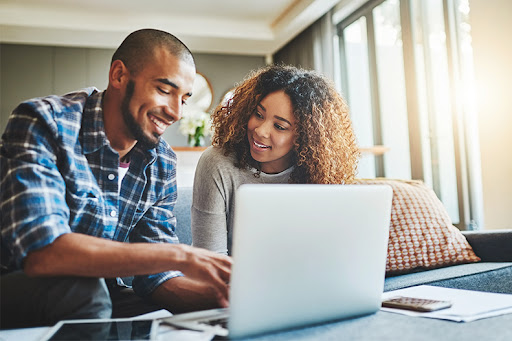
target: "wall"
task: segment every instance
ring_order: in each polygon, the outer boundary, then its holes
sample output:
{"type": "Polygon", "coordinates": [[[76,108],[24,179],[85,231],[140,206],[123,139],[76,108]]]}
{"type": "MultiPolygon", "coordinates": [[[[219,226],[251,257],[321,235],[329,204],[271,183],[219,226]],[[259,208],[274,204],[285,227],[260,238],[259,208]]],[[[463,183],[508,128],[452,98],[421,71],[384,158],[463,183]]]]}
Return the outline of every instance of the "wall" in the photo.
{"type": "MultiPolygon", "coordinates": [[[[0,44],[0,132],[4,131],[8,117],[14,108],[22,101],[26,99],[53,94],[61,94],[89,86],[94,86],[101,90],[105,89],[107,85],[109,65],[114,49],[75,48],[5,44],[0,44]]],[[[208,78],[213,88],[213,106],[238,82],[242,80],[249,71],[265,64],[264,57],[252,56],[201,54],[194,54],[196,61],[197,70],[208,78]]],[[[186,137],[178,133],[178,125],[176,124],[169,128],[164,137],[171,145],[180,146],[187,145],[186,137]]]]}
{"type": "MultiPolygon", "coordinates": [[[[197,71],[206,76],[213,88],[213,102],[211,110],[213,110],[227,92],[233,88],[237,83],[242,81],[247,74],[252,70],[265,65],[265,57],[230,55],[205,54],[195,53],[194,56],[196,63],[196,67],[197,71]]],[[[174,124],[165,131],[164,137],[171,145],[182,146],[187,144],[186,137],[180,134],[178,130],[178,125],[174,124]]],[[[209,136],[205,139],[207,145],[210,143],[209,136]]]]}
{"type": "Polygon", "coordinates": [[[512,33],[512,2],[508,0],[470,0],[470,20],[472,33],[477,89],[478,117],[482,168],[482,176],[485,229],[493,229],[512,228],[512,153],[510,149],[512,145],[512,101],[510,80],[512,79],[512,45],[509,40],[512,33]]]}

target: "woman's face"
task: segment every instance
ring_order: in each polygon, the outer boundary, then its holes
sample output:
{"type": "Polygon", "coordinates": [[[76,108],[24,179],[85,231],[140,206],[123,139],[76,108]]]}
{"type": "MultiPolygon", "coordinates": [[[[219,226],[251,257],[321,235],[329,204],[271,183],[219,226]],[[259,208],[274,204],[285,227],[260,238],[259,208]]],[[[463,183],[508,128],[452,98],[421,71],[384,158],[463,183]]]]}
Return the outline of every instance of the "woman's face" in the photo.
{"type": "Polygon", "coordinates": [[[295,118],[293,114],[293,108],[289,96],[282,91],[276,91],[266,96],[258,105],[257,109],[252,113],[248,123],[248,139],[252,158],[260,164],[262,172],[271,174],[281,172],[291,166],[293,150],[293,146],[295,141],[295,118]]]}

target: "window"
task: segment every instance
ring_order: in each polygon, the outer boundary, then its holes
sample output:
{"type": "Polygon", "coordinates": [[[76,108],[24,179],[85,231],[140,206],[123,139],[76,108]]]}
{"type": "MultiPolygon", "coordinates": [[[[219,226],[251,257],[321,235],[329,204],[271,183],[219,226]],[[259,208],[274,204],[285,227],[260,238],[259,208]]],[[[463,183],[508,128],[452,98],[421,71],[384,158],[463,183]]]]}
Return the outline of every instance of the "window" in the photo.
{"type": "Polygon", "coordinates": [[[444,12],[442,0],[431,0],[427,1],[415,0],[411,2],[414,54],[416,62],[417,90],[420,106],[418,106],[420,116],[422,141],[423,171],[425,181],[431,185],[447,209],[454,223],[459,223],[458,208],[457,183],[456,178],[452,115],[453,107],[450,85],[450,71],[448,65],[447,36],[444,19],[444,12]]]}
{"type": "Polygon", "coordinates": [[[338,24],[338,37],[342,92],[347,96],[356,135],[361,146],[384,145],[390,150],[382,156],[364,156],[361,162],[358,177],[373,177],[378,176],[403,179],[421,179],[432,187],[448,211],[453,223],[463,229],[471,228],[479,207],[470,201],[471,183],[467,173],[467,155],[464,126],[471,126],[470,105],[461,106],[459,84],[465,84],[462,92],[471,93],[471,58],[470,29],[466,19],[469,9],[468,0],[381,0],[368,2],[338,24]]]}
{"type": "MultiPolygon", "coordinates": [[[[376,144],[374,140],[373,131],[374,122],[372,116],[372,103],[367,99],[371,98],[370,85],[368,50],[366,24],[366,18],[362,17],[347,27],[344,33],[346,64],[346,69],[351,71],[346,73],[346,81],[348,85],[346,95],[352,112],[357,112],[359,115],[352,115],[353,126],[360,146],[372,146],[376,144]]],[[[376,176],[375,157],[370,155],[363,158],[359,165],[359,177],[368,178],[372,178],[376,176]]]]}
{"type": "Polygon", "coordinates": [[[401,35],[400,9],[398,0],[393,1],[389,0],[374,8],[372,12],[374,22],[377,78],[382,135],[382,144],[391,149],[384,156],[384,175],[391,178],[411,179],[411,165],[409,143],[408,125],[403,53],[403,47],[401,35]]]}

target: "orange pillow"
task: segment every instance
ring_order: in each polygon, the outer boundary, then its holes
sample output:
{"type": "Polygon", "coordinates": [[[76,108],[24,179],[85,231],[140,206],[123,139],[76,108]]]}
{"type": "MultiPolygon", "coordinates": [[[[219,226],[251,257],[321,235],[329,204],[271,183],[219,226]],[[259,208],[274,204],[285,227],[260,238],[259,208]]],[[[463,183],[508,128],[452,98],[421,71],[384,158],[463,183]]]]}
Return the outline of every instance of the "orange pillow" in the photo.
{"type": "Polygon", "coordinates": [[[386,268],[387,275],[403,274],[414,270],[428,269],[480,261],[463,235],[451,222],[449,215],[441,202],[437,197],[434,191],[420,181],[394,180],[382,178],[378,179],[357,179],[356,184],[386,184],[391,186],[393,190],[393,196],[386,268]]]}

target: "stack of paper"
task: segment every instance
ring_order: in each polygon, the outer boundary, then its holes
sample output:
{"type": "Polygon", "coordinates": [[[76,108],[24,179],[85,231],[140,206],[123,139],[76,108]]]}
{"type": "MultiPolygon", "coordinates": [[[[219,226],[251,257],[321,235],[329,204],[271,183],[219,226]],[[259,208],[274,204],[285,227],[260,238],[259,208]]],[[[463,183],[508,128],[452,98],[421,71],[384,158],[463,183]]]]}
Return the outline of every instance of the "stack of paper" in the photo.
{"type": "Polygon", "coordinates": [[[430,299],[445,300],[452,301],[452,306],[449,308],[431,312],[418,312],[400,309],[382,307],[381,310],[396,313],[412,316],[417,316],[455,321],[460,322],[468,322],[489,317],[512,313],[512,295],[508,294],[491,293],[485,292],[465,290],[423,285],[383,293],[383,300],[396,296],[404,296],[430,299]]]}

